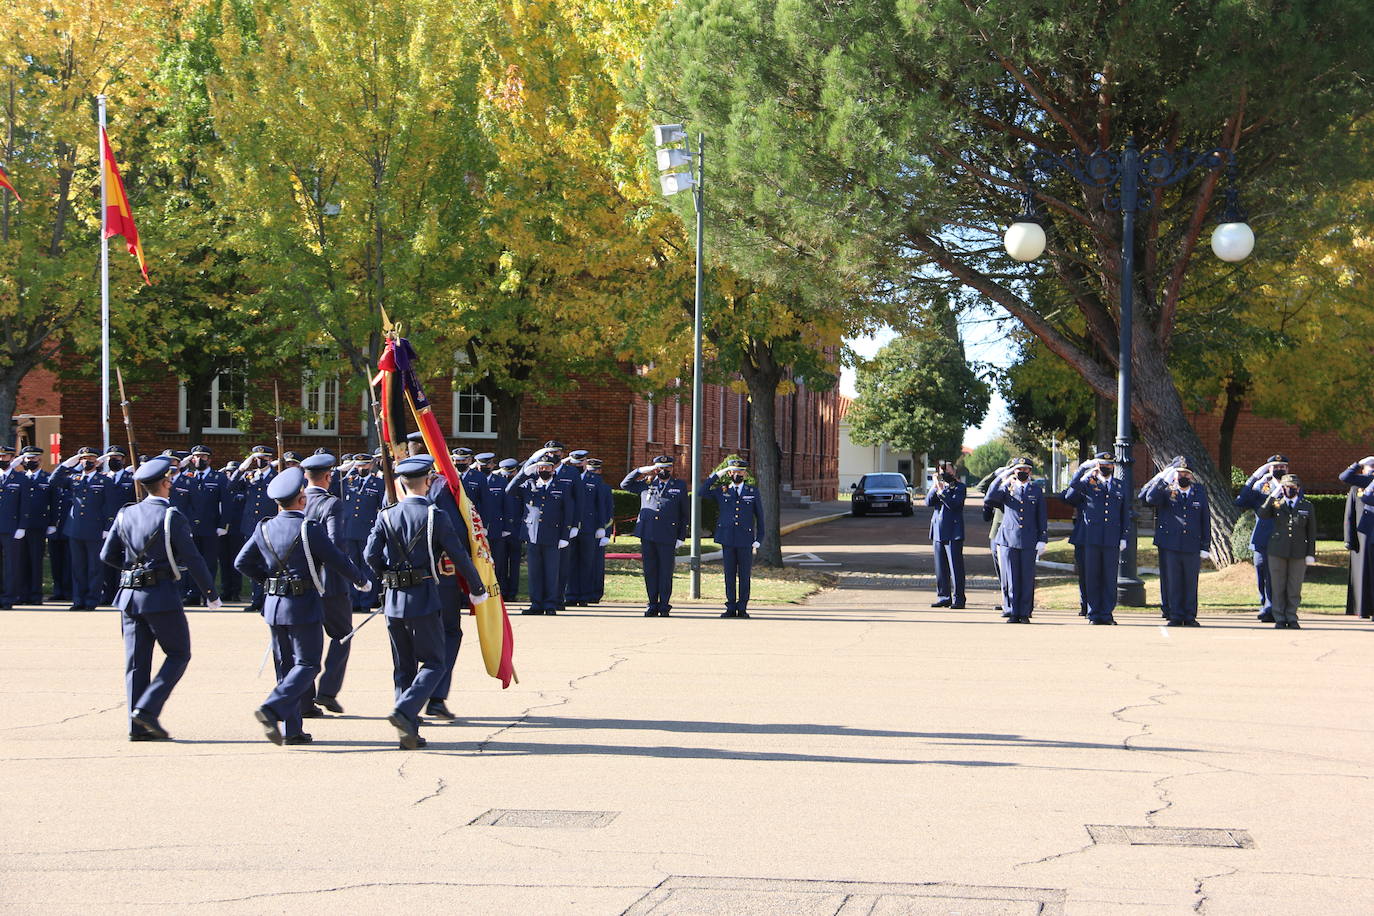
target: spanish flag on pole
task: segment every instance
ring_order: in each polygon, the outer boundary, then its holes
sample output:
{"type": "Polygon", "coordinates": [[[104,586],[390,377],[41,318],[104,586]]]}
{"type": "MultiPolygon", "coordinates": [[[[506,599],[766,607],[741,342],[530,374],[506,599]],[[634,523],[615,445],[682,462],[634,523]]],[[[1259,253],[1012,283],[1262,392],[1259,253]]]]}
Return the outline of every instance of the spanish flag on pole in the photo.
{"type": "Polygon", "coordinates": [[[121,234],[126,240],[128,252],[136,256],[146,284],[151,285],[143,252],[123,182],[106,133],[102,127],[101,131],[102,157],[106,195],[106,227],[103,235],[107,239],[121,234]]]}
{"type": "Polygon", "coordinates": [[[22,199],[15,189],[3,167],[0,167],[0,188],[6,189],[14,196],[16,200],[22,202],[22,199]]]}

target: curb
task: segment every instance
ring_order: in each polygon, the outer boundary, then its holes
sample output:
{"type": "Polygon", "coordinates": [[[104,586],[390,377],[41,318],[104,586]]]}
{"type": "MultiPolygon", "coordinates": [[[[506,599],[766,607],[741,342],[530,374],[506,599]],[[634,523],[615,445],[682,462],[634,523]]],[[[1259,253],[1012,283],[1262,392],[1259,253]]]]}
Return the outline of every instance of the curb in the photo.
{"type": "Polygon", "coordinates": [[[849,513],[838,513],[834,514],[821,516],[815,518],[807,519],[784,526],[779,529],[780,538],[801,529],[825,523],[841,518],[848,517],[849,513]]]}

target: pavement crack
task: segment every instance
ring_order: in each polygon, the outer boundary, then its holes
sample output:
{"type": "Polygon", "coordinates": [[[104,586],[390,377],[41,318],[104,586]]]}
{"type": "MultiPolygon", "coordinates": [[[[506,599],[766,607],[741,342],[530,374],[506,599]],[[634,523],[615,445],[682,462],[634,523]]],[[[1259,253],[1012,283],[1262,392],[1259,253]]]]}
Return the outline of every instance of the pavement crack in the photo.
{"type": "Polygon", "coordinates": [[[1044,863],[1064,857],[1080,854],[1095,847],[1096,842],[1090,842],[1078,848],[1049,855],[1037,859],[1019,863],[1012,866],[1015,869],[1044,863]]]}
{"type": "Polygon", "coordinates": [[[1206,883],[1214,879],[1228,877],[1235,874],[1239,871],[1239,867],[1234,867],[1229,870],[1196,878],[1194,888],[1194,895],[1196,899],[1192,907],[1193,911],[1199,914],[1203,913],[1209,897],[1205,890],[1206,883]]]}
{"type": "Polygon", "coordinates": [[[1111,716],[1121,722],[1139,727],[1141,731],[1122,740],[1122,747],[1129,752],[1137,749],[1131,746],[1132,741],[1141,739],[1150,735],[1152,727],[1149,723],[1136,721],[1123,715],[1130,710],[1147,708],[1151,706],[1162,706],[1167,698],[1180,695],[1179,691],[1175,690],[1162,682],[1153,681],[1138,674],[1123,670],[1107,661],[1106,668],[1114,672],[1132,675],[1138,681],[1165,691],[1148,697],[1146,702],[1129,704],[1112,711],[1111,716]]]}
{"type": "Polygon", "coordinates": [[[4,729],[6,731],[26,730],[30,729],[59,726],[78,719],[102,714],[123,708],[127,705],[122,702],[109,706],[92,709],[54,721],[37,723],[28,725],[14,726],[4,729]]]}
{"type": "Polygon", "coordinates": [[[447,887],[466,888],[498,887],[503,888],[559,888],[629,890],[642,888],[644,885],[628,884],[573,884],[567,883],[551,884],[484,882],[430,881],[398,881],[394,882],[365,882],[312,889],[269,892],[230,898],[215,898],[196,901],[200,904],[234,903],[290,896],[307,896],[377,888],[447,887]]]}
{"type": "Polygon", "coordinates": [[[436,787],[434,791],[418,799],[412,803],[412,808],[441,795],[447,787],[447,783],[442,777],[438,777],[436,787]]]}

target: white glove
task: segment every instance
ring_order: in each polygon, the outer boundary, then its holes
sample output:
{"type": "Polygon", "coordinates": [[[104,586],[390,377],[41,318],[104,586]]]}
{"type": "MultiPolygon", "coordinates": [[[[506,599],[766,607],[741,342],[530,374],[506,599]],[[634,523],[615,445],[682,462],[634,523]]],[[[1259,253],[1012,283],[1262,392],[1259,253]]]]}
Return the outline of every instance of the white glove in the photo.
{"type": "Polygon", "coordinates": [[[594,536],[599,539],[602,539],[606,537],[606,532],[604,527],[602,528],[597,528],[594,533],[594,536]]]}
{"type": "Polygon", "coordinates": [[[608,546],[611,540],[607,537],[601,537],[599,540],[599,546],[604,547],[608,546]]]}
{"type": "Polygon", "coordinates": [[[1119,550],[1125,551],[1127,545],[1127,541],[1123,539],[1119,543],[1119,550]]]}
{"type": "Polygon", "coordinates": [[[509,531],[503,531],[501,535],[504,539],[512,536],[513,532],[509,531]]]}
{"type": "Polygon", "coordinates": [[[562,549],[569,547],[569,541],[560,539],[558,542],[558,548],[562,549]]]}
{"type": "Polygon", "coordinates": [[[752,542],[752,548],[757,551],[761,546],[761,542],[757,541],[752,542]]]}
{"type": "Polygon", "coordinates": [[[110,529],[106,529],[101,532],[101,538],[103,539],[108,536],[110,529]]]}
{"type": "Polygon", "coordinates": [[[1205,560],[1210,558],[1210,553],[1204,550],[1200,552],[1200,558],[1205,560]]]}
{"type": "Polygon", "coordinates": [[[682,547],[684,545],[685,541],[679,538],[676,542],[675,547],[678,548],[682,547]]]}
{"type": "Polygon", "coordinates": [[[468,594],[468,599],[469,605],[474,608],[478,605],[487,600],[489,596],[485,591],[482,595],[476,595],[468,594]]]}
{"type": "Polygon", "coordinates": [[[1316,561],[1315,556],[1307,556],[1305,559],[1305,565],[1310,566],[1316,565],[1316,561]]]}
{"type": "Polygon", "coordinates": [[[220,610],[223,606],[223,600],[218,597],[210,601],[206,605],[209,610],[220,610]]]}
{"type": "Polygon", "coordinates": [[[1374,456],[1367,456],[1361,459],[1359,463],[1362,465],[1374,465],[1374,456]]]}
{"type": "Polygon", "coordinates": [[[637,468],[636,473],[643,475],[653,472],[656,469],[651,465],[647,466],[644,466],[637,468]]]}
{"type": "Polygon", "coordinates": [[[47,526],[45,533],[46,535],[50,536],[57,532],[57,528],[54,526],[47,526]]]}
{"type": "Polygon", "coordinates": [[[26,531],[22,528],[18,528],[14,533],[14,539],[24,539],[26,531]]]}
{"type": "Polygon", "coordinates": [[[1047,548],[1047,542],[1038,542],[1035,546],[1035,550],[1037,558],[1043,555],[1043,554],[1047,548]]]}
{"type": "Polygon", "coordinates": [[[370,582],[365,582],[361,583],[354,583],[353,587],[355,591],[364,592],[370,591],[371,587],[370,582]]]}
{"type": "Polygon", "coordinates": [[[569,538],[577,538],[580,528],[578,527],[572,527],[569,531],[569,538]]]}
{"type": "Polygon", "coordinates": [[[219,536],[225,536],[228,532],[227,526],[222,528],[217,528],[215,533],[219,536]]]}

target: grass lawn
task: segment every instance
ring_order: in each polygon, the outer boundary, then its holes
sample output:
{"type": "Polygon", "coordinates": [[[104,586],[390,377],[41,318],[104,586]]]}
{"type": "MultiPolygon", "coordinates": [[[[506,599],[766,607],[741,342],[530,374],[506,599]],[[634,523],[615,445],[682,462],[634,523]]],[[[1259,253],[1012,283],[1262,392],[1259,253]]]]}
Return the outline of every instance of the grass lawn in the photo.
{"type": "MultiPolygon", "coordinates": [[[[1299,613],[1345,614],[1349,555],[1341,541],[1318,541],[1317,565],[1308,568],[1299,613]]],[[[1205,560],[1199,580],[1199,612],[1206,614],[1231,613],[1257,613],[1258,608],[1253,564],[1246,560],[1218,572],[1205,560]]],[[[1038,577],[1036,601],[1037,606],[1055,609],[1077,609],[1079,602],[1076,580],[1071,576],[1038,577]]],[[[1144,578],[1148,608],[1118,608],[1118,613],[1144,613],[1157,616],[1160,598],[1158,577],[1148,576],[1144,578]]],[[[1044,558],[1067,563],[1072,563],[1072,548],[1065,539],[1050,542],[1044,558]]],[[[1159,556],[1147,535],[1138,540],[1138,565],[1155,567],[1159,556]]]]}

